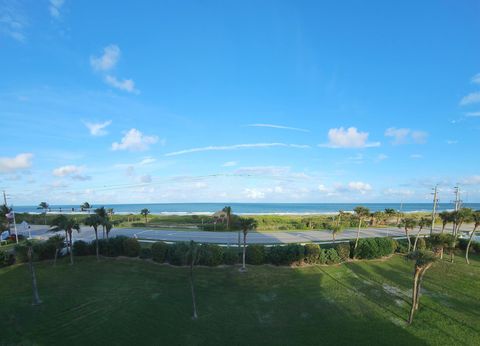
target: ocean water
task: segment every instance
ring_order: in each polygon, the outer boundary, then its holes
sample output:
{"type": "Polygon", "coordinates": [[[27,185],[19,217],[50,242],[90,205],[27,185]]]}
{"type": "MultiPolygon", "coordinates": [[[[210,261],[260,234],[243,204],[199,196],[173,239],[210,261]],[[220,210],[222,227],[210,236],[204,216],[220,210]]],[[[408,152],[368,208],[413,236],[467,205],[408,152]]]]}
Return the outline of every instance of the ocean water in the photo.
{"type": "MultiPolygon", "coordinates": [[[[113,208],[116,214],[125,214],[129,213],[138,214],[141,210],[145,208],[149,209],[152,214],[175,214],[179,215],[198,214],[209,214],[220,210],[227,205],[231,206],[234,214],[276,214],[280,215],[285,214],[327,214],[336,213],[340,210],[347,211],[352,211],[356,206],[361,205],[369,208],[372,212],[377,211],[381,211],[386,208],[390,208],[404,212],[414,212],[423,211],[427,212],[432,210],[432,203],[322,203],[154,203],[150,204],[103,204],[93,205],[93,209],[103,206],[106,208],[113,208]]],[[[80,212],[79,205],[52,205],[50,212],[80,212]]],[[[35,206],[14,206],[14,211],[18,213],[25,212],[36,213],[43,212],[35,206]]],[[[455,206],[451,203],[440,203],[438,206],[438,211],[449,210],[453,210],[455,206]]],[[[466,203],[462,205],[476,210],[480,209],[480,203],[466,203]]]]}

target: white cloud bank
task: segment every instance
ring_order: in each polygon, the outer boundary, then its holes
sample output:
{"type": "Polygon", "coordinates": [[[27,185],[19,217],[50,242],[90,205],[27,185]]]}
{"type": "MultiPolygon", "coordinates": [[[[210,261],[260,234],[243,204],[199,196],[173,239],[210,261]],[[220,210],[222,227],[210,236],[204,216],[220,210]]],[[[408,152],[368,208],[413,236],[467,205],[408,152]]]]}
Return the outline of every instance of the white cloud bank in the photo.
{"type": "Polygon", "coordinates": [[[125,134],[120,143],[116,142],[112,143],[112,150],[120,150],[139,151],[143,151],[149,149],[149,146],[158,142],[158,136],[149,136],[145,135],[137,129],[132,128],[125,134]]]}
{"type": "Polygon", "coordinates": [[[350,127],[347,129],[341,127],[339,128],[333,128],[328,131],[328,136],[329,142],[326,144],[320,144],[319,146],[323,147],[336,148],[361,148],[376,147],[380,146],[380,142],[368,142],[369,132],[360,132],[354,127],[350,127]]]}
{"type": "Polygon", "coordinates": [[[57,168],[52,171],[52,174],[57,177],[69,177],[74,180],[83,181],[90,180],[91,178],[90,176],[84,175],[82,173],[84,169],[85,168],[81,166],[69,165],[65,165],[67,166],[62,166],[57,168]]]}
{"type": "Polygon", "coordinates": [[[96,123],[84,122],[85,126],[87,127],[89,131],[92,136],[102,136],[107,134],[108,132],[104,129],[109,126],[112,122],[113,121],[109,120],[102,123],[96,123]]]}
{"type": "Polygon", "coordinates": [[[270,124],[249,124],[248,127],[264,127],[268,128],[281,129],[294,131],[305,132],[310,132],[310,130],[301,128],[292,127],[280,125],[270,124]]]}
{"type": "Polygon", "coordinates": [[[116,65],[119,59],[121,51],[117,45],[112,44],[107,46],[103,49],[103,55],[98,57],[92,56],[90,58],[90,63],[94,70],[101,71],[107,71],[113,69],[116,65]]]}
{"type": "Polygon", "coordinates": [[[426,138],[428,137],[428,133],[424,131],[414,130],[407,128],[399,128],[391,127],[385,130],[384,136],[393,138],[392,144],[397,145],[410,143],[412,142],[418,144],[422,144],[426,143],[426,138]]]}
{"type": "Polygon", "coordinates": [[[64,0],[50,0],[49,5],[49,9],[50,15],[54,18],[59,18],[61,14],[61,12],[60,11],[64,4],[64,0]]]}
{"type": "Polygon", "coordinates": [[[135,84],[133,80],[131,79],[126,79],[120,80],[116,78],[117,77],[111,75],[107,75],[106,77],[105,75],[105,83],[115,88],[132,93],[137,93],[138,95],[139,91],[135,88],[135,84]]]}
{"type": "Polygon", "coordinates": [[[0,157],[0,173],[7,173],[29,168],[31,167],[32,163],[31,161],[33,157],[33,153],[22,153],[12,157],[0,157]]]}
{"type": "Polygon", "coordinates": [[[465,106],[470,104],[479,103],[480,101],[480,92],[472,92],[461,99],[460,104],[461,106],[465,106]]]}
{"type": "Polygon", "coordinates": [[[193,148],[172,152],[165,154],[165,156],[174,156],[192,153],[198,152],[213,151],[221,151],[241,149],[252,148],[262,148],[279,147],[302,148],[300,149],[310,148],[310,146],[308,145],[289,144],[283,143],[254,143],[252,144],[240,144],[224,146],[209,146],[205,147],[193,148]]]}

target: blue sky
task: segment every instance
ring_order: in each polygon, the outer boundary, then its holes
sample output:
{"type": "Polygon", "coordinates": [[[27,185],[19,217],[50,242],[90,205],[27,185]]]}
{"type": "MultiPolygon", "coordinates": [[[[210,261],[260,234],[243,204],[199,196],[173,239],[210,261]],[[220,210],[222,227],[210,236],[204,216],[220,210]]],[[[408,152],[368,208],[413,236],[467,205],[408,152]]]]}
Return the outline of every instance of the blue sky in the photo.
{"type": "Polygon", "coordinates": [[[429,201],[432,186],[440,184],[440,202],[451,201],[453,185],[460,183],[465,201],[480,202],[480,165],[477,154],[480,123],[480,1],[148,1],[85,1],[63,0],[0,1],[0,127],[1,131],[0,186],[8,191],[14,204],[61,203],[206,202],[370,202],[429,201]]]}

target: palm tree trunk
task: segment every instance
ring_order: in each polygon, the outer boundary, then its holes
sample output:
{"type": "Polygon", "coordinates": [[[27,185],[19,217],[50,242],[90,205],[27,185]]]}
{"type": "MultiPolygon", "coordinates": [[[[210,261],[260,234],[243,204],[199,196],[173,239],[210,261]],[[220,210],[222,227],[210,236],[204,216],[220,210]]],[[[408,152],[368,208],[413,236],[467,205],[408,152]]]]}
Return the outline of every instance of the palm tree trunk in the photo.
{"type": "Polygon", "coordinates": [[[421,285],[423,281],[423,278],[427,270],[431,267],[432,263],[429,264],[428,264],[423,268],[421,270],[421,274],[420,272],[419,279],[417,285],[417,294],[415,306],[415,310],[418,310],[420,297],[421,295],[421,285]]]}
{"type": "Polygon", "coordinates": [[[240,250],[241,242],[240,229],[238,232],[238,247],[240,250]]]}
{"type": "Polygon", "coordinates": [[[245,265],[246,259],[246,232],[244,232],[243,245],[243,254],[242,259],[243,257],[242,266],[242,270],[246,270],[246,263],[245,265]]]}
{"type": "Polygon", "coordinates": [[[192,317],[195,321],[198,317],[196,305],[196,302],[194,286],[193,273],[193,255],[192,257],[192,261],[190,264],[190,281],[192,298],[193,306],[193,315],[192,317]]]}
{"type": "Polygon", "coordinates": [[[422,227],[419,227],[419,229],[416,235],[413,247],[413,251],[417,250],[416,249],[417,244],[420,233],[422,229],[422,227]]]}
{"type": "Polygon", "coordinates": [[[417,296],[418,282],[420,271],[420,270],[417,266],[415,267],[414,278],[412,294],[412,304],[408,321],[409,325],[410,324],[413,322],[413,318],[417,301],[417,296]]]}
{"type": "Polygon", "coordinates": [[[69,241],[70,257],[70,264],[72,265],[74,264],[73,253],[73,249],[72,234],[73,233],[69,232],[69,241]]]}
{"type": "Polygon", "coordinates": [[[411,246],[411,242],[408,231],[408,228],[405,228],[405,232],[408,242],[408,252],[410,252],[411,246]]]}
{"type": "Polygon", "coordinates": [[[470,264],[469,259],[469,251],[472,241],[474,233],[475,234],[477,227],[477,225],[476,224],[470,235],[468,244],[467,244],[465,257],[467,265],[468,264],[470,264]]]}
{"type": "Polygon", "coordinates": [[[28,253],[29,267],[31,275],[32,280],[33,300],[33,305],[37,305],[41,304],[41,300],[39,296],[37,283],[36,279],[36,275],[33,263],[32,256],[33,251],[32,247],[28,247],[28,253]]]}
{"type": "Polygon", "coordinates": [[[94,229],[95,233],[96,243],[96,256],[98,262],[99,259],[99,248],[98,237],[98,233],[96,229],[94,229]]]}
{"type": "Polygon", "coordinates": [[[362,219],[360,218],[357,231],[356,239],[354,249],[354,259],[355,257],[355,251],[358,245],[360,231],[361,227],[362,219]]]}
{"type": "Polygon", "coordinates": [[[446,225],[444,222],[442,225],[441,235],[442,234],[444,233],[444,228],[445,230],[446,225]]]}
{"type": "Polygon", "coordinates": [[[55,250],[54,259],[54,264],[52,265],[56,266],[56,264],[58,256],[58,249],[56,246],[55,250]]]}

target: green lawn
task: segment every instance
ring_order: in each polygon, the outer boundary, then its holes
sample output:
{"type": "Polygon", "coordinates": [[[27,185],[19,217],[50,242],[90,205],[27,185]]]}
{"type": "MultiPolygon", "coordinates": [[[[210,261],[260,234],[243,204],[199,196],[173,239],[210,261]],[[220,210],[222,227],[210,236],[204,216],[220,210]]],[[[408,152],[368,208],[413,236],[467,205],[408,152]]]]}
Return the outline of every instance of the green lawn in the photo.
{"type": "Polygon", "coordinates": [[[14,344],[63,345],[161,345],[259,345],[318,345],[322,344],[349,345],[424,345],[467,345],[480,344],[480,260],[476,256],[469,267],[457,256],[457,264],[439,263],[426,274],[420,309],[412,326],[407,326],[405,322],[409,309],[409,294],[413,265],[398,255],[388,260],[350,263],[336,266],[316,266],[300,268],[279,268],[268,266],[252,266],[247,273],[239,273],[236,267],[212,268],[196,268],[195,272],[199,317],[195,322],[191,318],[191,304],[188,270],[138,260],[118,259],[104,259],[98,264],[94,258],[78,258],[75,266],[71,267],[63,261],[54,269],[50,262],[36,263],[38,281],[43,305],[36,307],[31,306],[31,288],[27,266],[19,265],[0,269],[0,345],[14,344]]]}

